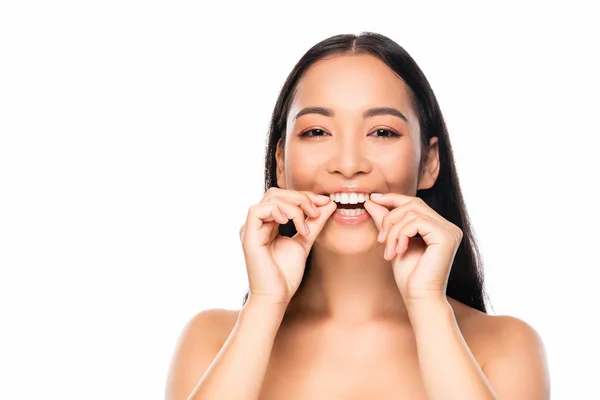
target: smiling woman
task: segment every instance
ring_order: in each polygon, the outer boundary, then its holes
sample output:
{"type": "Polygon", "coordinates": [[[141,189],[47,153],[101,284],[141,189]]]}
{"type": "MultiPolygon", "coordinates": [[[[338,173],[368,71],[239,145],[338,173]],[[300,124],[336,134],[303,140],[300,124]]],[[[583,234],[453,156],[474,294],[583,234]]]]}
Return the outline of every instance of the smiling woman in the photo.
{"type": "Polygon", "coordinates": [[[549,385],[544,346],[538,334],[525,322],[509,316],[492,316],[487,313],[481,260],[461,192],[447,129],[437,100],[421,69],[406,51],[391,39],[376,33],[336,35],[315,45],[299,60],[283,86],[272,115],[265,166],[265,195],[259,204],[251,206],[240,232],[250,287],[239,311],[205,310],[192,319],[183,332],[171,365],[166,399],[336,399],[340,398],[397,399],[549,399],[549,385]]]}

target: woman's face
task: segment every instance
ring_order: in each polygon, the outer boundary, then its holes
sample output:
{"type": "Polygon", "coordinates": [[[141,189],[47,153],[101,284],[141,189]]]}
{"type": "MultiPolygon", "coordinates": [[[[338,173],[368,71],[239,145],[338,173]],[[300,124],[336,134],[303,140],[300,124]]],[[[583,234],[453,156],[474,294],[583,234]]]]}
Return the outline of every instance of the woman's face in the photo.
{"type": "MultiPolygon", "coordinates": [[[[280,188],[312,191],[320,195],[356,191],[360,193],[398,193],[414,196],[417,190],[431,187],[437,177],[437,138],[433,139],[428,149],[429,162],[423,175],[419,175],[420,133],[417,117],[412,108],[407,86],[391,69],[376,57],[368,55],[343,55],[320,61],[313,65],[299,81],[296,94],[287,118],[286,139],[283,150],[279,148],[276,155],[278,168],[277,183],[280,188]],[[374,108],[390,108],[398,111],[369,113],[367,111],[374,108]],[[310,111],[307,107],[317,107],[322,110],[310,111]]],[[[337,253],[361,253],[380,244],[376,241],[377,229],[373,220],[367,215],[357,223],[337,217],[330,218],[317,240],[317,244],[337,253]]],[[[338,206],[338,210],[343,207],[361,207],[357,206],[338,206]]]]}

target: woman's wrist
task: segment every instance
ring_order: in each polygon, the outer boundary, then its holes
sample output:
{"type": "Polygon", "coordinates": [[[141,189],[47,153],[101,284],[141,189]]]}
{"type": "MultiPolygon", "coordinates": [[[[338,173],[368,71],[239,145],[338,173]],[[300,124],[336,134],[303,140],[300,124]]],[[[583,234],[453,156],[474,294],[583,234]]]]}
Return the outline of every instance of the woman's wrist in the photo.
{"type": "Polygon", "coordinates": [[[439,297],[441,298],[421,299],[423,300],[414,301],[407,305],[407,309],[412,325],[429,325],[431,319],[438,320],[440,317],[446,319],[453,317],[453,310],[451,305],[448,301],[446,297],[439,297]]]}
{"type": "Polygon", "coordinates": [[[240,313],[240,318],[260,319],[262,323],[271,320],[277,323],[277,327],[282,320],[286,310],[288,303],[273,302],[271,299],[258,295],[250,294],[246,303],[240,313]]]}
{"type": "Polygon", "coordinates": [[[263,295],[252,293],[248,293],[248,299],[246,303],[247,306],[258,307],[262,307],[274,309],[279,309],[283,308],[285,311],[290,301],[284,301],[276,299],[271,296],[267,295],[263,295]]]}

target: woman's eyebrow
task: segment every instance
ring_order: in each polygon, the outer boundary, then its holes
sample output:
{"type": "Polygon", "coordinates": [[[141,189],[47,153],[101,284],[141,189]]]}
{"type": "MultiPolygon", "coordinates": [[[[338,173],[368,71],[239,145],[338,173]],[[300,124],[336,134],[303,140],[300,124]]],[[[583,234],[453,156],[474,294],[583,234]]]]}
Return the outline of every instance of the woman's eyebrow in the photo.
{"type": "MultiPolygon", "coordinates": [[[[401,112],[395,108],[391,107],[378,107],[367,109],[363,114],[363,118],[367,118],[380,115],[390,115],[398,117],[408,122],[407,117],[401,112]]],[[[332,117],[336,114],[332,109],[323,107],[306,107],[299,111],[294,118],[295,121],[298,118],[303,115],[310,114],[318,114],[323,115],[328,117],[332,117]]]]}

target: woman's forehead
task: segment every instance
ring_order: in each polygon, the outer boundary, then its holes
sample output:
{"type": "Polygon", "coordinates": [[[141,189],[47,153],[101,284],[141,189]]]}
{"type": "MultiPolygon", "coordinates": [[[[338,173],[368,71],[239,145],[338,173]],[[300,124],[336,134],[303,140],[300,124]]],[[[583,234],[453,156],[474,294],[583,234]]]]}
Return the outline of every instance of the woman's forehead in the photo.
{"type": "Polygon", "coordinates": [[[358,111],[373,107],[394,107],[409,112],[410,100],[407,86],[388,66],[376,57],[369,55],[343,55],[319,61],[309,68],[298,82],[293,103],[293,108],[299,108],[314,106],[322,106],[341,110],[351,110],[358,111]]]}
{"type": "Polygon", "coordinates": [[[390,107],[398,110],[408,118],[408,125],[413,129],[418,126],[417,116],[414,112],[407,85],[384,63],[376,57],[369,55],[345,55],[323,60],[316,63],[308,69],[298,83],[288,116],[288,127],[292,127],[296,123],[295,116],[306,108],[315,107],[328,109],[333,111],[334,117],[353,118],[361,118],[365,111],[377,107],[390,107]]]}

